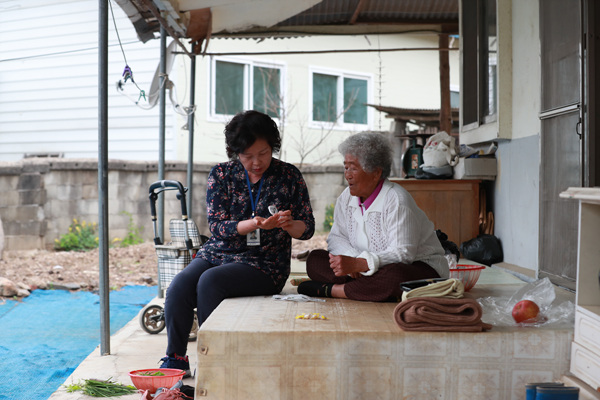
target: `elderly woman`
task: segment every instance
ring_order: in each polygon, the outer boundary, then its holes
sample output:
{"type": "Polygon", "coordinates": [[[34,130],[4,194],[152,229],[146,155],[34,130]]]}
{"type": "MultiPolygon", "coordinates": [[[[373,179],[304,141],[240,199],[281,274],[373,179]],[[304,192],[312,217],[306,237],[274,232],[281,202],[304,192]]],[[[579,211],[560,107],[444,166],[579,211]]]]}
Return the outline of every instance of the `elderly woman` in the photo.
{"type": "Polygon", "coordinates": [[[189,333],[193,323],[194,308],[197,308],[198,325],[202,325],[215,308],[226,298],[245,296],[272,295],[280,292],[289,276],[292,238],[304,240],[312,237],[315,225],[306,184],[299,170],[292,165],[273,158],[273,154],[279,151],[281,144],[280,134],[275,123],[269,116],[256,111],[246,111],[235,116],[225,127],[226,150],[230,161],[218,164],[210,172],[207,183],[207,217],[212,237],[205,243],[191,263],[174,278],[167,291],[165,305],[165,317],[168,340],[167,350],[161,368],[174,368],[190,371],[189,363],[186,355],[189,333]]]}
{"type": "Polygon", "coordinates": [[[349,137],[338,148],[344,159],[344,175],[349,185],[337,199],[334,211],[334,222],[327,240],[329,251],[317,250],[311,252],[307,260],[307,273],[312,280],[299,284],[298,293],[312,296],[346,298],[365,301],[384,301],[397,298],[402,295],[401,282],[432,278],[447,278],[449,274],[448,264],[432,223],[405,189],[387,179],[391,172],[392,152],[389,142],[383,135],[376,133],[360,133],[349,137]]]}

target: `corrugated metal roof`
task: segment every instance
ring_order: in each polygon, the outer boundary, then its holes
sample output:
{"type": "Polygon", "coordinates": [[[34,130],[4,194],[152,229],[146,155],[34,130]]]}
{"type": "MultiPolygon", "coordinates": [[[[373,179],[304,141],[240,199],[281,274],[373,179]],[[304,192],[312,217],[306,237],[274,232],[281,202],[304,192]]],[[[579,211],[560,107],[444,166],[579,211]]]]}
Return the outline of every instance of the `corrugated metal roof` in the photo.
{"type": "Polygon", "coordinates": [[[277,25],[280,26],[330,25],[349,24],[393,24],[414,23],[438,24],[442,23],[453,24],[458,24],[458,0],[325,0],[313,7],[277,25]]]}

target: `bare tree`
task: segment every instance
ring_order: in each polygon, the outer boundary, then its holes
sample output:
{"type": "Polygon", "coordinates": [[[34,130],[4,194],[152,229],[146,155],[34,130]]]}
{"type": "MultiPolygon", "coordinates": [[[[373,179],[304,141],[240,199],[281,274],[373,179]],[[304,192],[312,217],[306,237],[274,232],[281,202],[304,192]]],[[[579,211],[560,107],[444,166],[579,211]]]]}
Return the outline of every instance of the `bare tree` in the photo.
{"type": "MultiPolygon", "coordinates": [[[[328,160],[336,153],[337,149],[325,146],[323,146],[331,136],[338,125],[338,121],[343,118],[344,114],[355,104],[358,96],[358,89],[354,90],[346,106],[331,119],[329,114],[318,128],[309,128],[305,121],[309,120],[307,117],[299,119],[298,124],[299,135],[291,135],[288,139],[285,133],[285,128],[292,110],[296,108],[298,99],[285,106],[284,98],[281,90],[275,92],[267,90],[274,79],[279,79],[278,74],[273,73],[273,69],[262,68],[260,70],[264,87],[262,91],[264,95],[263,102],[267,113],[271,115],[276,115],[279,119],[279,128],[282,140],[282,151],[280,155],[283,160],[285,157],[283,144],[289,139],[292,149],[298,153],[300,159],[298,167],[302,167],[308,157],[313,156],[315,164],[321,164],[328,160]],[[319,151],[324,148],[328,149],[323,152],[319,151]]],[[[327,103],[327,110],[332,110],[333,99],[330,97],[327,103]]]]}
{"type": "MultiPolygon", "coordinates": [[[[300,159],[299,166],[303,165],[308,156],[317,154],[315,160],[315,164],[321,164],[328,160],[337,152],[337,148],[325,147],[327,150],[321,154],[319,151],[333,133],[337,125],[337,123],[352,106],[356,102],[357,93],[353,93],[348,105],[338,113],[331,119],[327,117],[328,121],[321,123],[316,134],[314,129],[309,132],[304,122],[299,123],[300,135],[291,138],[295,145],[295,148],[299,155],[300,159]]],[[[332,100],[328,99],[328,107],[332,100]]]]}

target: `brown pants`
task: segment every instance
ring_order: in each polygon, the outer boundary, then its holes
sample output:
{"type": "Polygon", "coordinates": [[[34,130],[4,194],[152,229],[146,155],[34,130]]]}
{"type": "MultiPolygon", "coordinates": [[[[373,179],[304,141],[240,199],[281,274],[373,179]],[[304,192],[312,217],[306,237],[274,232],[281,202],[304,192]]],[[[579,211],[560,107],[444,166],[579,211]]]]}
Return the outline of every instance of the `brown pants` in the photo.
{"type": "Polygon", "coordinates": [[[381,266],[372,276],[362,276],[358,279],[354,279],[348,276],[339,277],[335,276],[329,264],[329,252],[325,250],[315,250],[310,252],[306,263],[308,276],[314,281],[326,283],[344,284],[345,295],[350,299],[364,301],[386,301],[402,295],[401,283],[414,280],[435,278],[439,278],[439,274],[431,267],[423,262],[417,261],[412,264],[397,263],[381,266]]]}

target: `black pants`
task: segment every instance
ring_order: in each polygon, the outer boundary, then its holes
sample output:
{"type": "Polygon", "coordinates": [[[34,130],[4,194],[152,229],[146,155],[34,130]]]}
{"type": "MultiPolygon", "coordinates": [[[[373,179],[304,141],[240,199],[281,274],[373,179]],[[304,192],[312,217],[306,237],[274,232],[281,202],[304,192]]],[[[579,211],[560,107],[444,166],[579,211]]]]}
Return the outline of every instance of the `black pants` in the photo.
{"type": "Polygon", "coordinates": [[[264,273],[247,264],[234,263],[215,266],[200,258],[195,258],[186,268],[176,275],[167,290],[165,302],[165,318],[168,340],[166,355],[176,354],[182,356],[186,354],[189,334],[193,323],[193,309],[197,308],[198,323],[200,327],[216,307],[226,298],[275,294],[279,292],[271,278],[264,273]]]}

